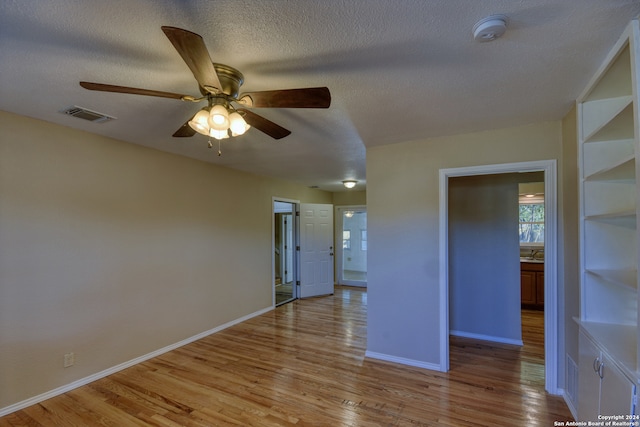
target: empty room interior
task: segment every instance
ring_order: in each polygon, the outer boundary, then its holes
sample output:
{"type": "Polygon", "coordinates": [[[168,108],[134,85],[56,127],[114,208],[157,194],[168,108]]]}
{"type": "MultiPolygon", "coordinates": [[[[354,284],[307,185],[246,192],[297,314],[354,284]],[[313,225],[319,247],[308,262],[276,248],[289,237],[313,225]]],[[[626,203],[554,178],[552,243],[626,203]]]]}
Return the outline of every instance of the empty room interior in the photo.
{"type": "Polygon", "coordinates": [[[221,0],[115,0],[107,2],[58,0],[46,2],[0,2],[0,426],[51,425],[425,426],[568,425],[572,422],[637,422],[640,368],[638,188],[636,176],[640,163],[640,2],[633,0],[534,0],[523,2],[452,0],[253,1],[221,0]]]}

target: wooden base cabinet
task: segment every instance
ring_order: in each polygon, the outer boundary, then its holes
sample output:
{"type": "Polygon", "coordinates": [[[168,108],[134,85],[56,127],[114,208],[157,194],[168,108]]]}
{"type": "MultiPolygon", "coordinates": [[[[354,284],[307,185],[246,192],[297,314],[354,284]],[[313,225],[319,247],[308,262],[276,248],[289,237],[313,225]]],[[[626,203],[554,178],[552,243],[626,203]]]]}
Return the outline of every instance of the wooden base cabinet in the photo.
{"type": "Polygon", "coordinates": [[[544,263],[535,263],[521,262],[521,306],[525,308],[544,310],[544,263]]]}
{"type": "Polygon", "coordinates": [[[607,416],[619,415],[623,416],[635,414],[636,386],[616,365],[611,357],[582,331],[579,338],[579,400],[578,411],[579,421],[598,421],[600,415],[607,416]]]}

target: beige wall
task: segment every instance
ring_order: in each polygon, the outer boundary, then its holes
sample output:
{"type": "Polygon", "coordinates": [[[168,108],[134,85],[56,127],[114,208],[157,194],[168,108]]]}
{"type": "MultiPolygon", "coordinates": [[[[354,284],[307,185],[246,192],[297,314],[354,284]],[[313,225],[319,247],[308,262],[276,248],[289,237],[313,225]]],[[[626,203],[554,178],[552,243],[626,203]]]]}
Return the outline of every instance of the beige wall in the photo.
{"type": "Polygon", "coordinates": [[[351,191],[347,191],[337,192],[333,193],[333,203],[335,206],[362,205],[366,205],[366,191],[351,191]]]}
{"type": "MultiPolygon", "coordinates": [[[[562,122],[554,121],[519,127],[466,134],[376,147],[367,150],[367,201],[369,234],[368,283],[368,352],[405,359],[428,366],[440,366],[439,332],[440,328],[439,291],[439,169],[556,159],[560,160],[562,153],[562,122]]],[[[563,176],[563,164],[558,161],[559,176],[563,176]]],[[[563,254],[559,253],[559,264],[563,263],[563,254]]],[[[559,277],[559,286],[561,290],[563,277],[559,277]]],[[[562,215],[562,199],[558,210],[562,215]]]]}
{"type": "Polygon", "coordinates": [[[252,175],[19,116],[0,111],[0,409],[128,361],[268,307],[272,305],[271,262],[271,212],[273,195],[313,203],[332,203],[332,194],[285,182],[252,175]],[[63,354],[74,351],[77,360],[73,367],[63,368],[63,354]]]}

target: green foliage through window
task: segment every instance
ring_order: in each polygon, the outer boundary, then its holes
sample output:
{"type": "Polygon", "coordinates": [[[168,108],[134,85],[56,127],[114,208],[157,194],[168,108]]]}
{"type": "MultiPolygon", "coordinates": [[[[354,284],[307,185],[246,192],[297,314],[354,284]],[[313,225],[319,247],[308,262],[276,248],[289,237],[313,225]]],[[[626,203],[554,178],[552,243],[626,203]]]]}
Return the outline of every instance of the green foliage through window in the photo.
{"type": "Polygon", "coordinates": [[[519,204],[519,234],[521,243],[544,242],[544,204],[519,204]]]}

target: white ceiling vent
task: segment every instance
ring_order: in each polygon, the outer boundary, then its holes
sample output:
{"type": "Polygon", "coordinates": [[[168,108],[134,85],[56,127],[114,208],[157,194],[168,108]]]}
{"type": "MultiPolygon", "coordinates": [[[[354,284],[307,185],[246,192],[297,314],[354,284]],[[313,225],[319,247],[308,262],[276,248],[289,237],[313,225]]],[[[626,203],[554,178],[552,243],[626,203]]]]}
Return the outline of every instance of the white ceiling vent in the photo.
{"type": "Polygon", "coordinates": [[[61,113],[79,118],[93,122],[98,123],[103,123],[109,121],[117,119],[111,116],[74,105],[65,109],[61,111],[61,113]]]}

